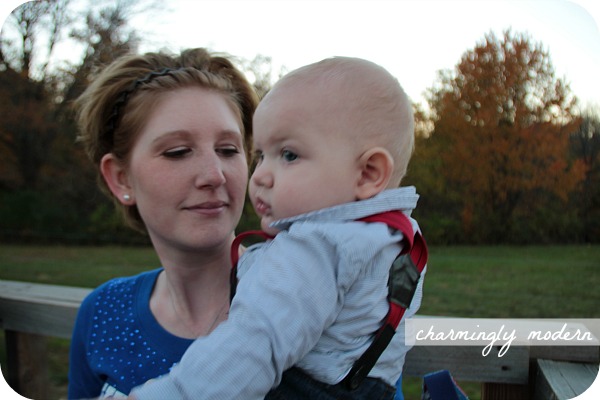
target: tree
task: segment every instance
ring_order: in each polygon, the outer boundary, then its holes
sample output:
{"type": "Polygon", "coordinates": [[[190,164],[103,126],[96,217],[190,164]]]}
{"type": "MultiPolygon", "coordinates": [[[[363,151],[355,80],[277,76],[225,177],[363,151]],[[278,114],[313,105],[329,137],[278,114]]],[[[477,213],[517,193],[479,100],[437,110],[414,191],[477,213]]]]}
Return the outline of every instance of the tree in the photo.
{"type": "MultiPolygon", "coordinates": [[[[49,60],[57,43],[60,39],[63,32],[70,22],[67,10],[70,2],[69,0],[40,0],[31,2],[26,2],[14,10],[7,20],[8,29],[12,28],[14,40],[9,40],[6,36],[6,32],[3,30],[0,42],[0,64],[3,70],[12,69],[20,72],[26,78],[32,78],[34,58],[45,49],[45,54],[41,58],[49,60]],[[43,33],[47,34],[46,46],[42,46],[39,40],[43,33]]],[[[38,74],[43,78],[47,72],[48,62],[40,62],[38,74]]]]}
{"type": "Polygon", "coordinates": [[[415,150],[407,171],[407,175],[402,182],[403,186],[415,185],[420,193],[419,205],[414,212],[415,216],[426,234],[428,242],[439,244],[448,244],[454,242],[451,238],[459,236],[460,227],[455,216],[460,213],[457,203],[449,200],[450,192],[447,187],[448,183],[440,172],[442,159],[438,155],[438,149],[441,138],[436,138],[437,146],[431,146],[431,139],[434,127],[430,117],[420,104],[413,104],[413,110],[415,122],[415,150]]]}
{"type": "Polygon", "coordinates": [[[0,35],[0,95],[4,100],[0,105],[0,156],[4,160],[0,169],[0,218],[3,233],[7,232],[10,237],[28,232],[36,234],[51,229],[59,236],[69,232],[86,230],[93,210],[106,209],[107,200],[97,194],[93,170],[81,149],[77,148],[75,142],[76,133],[71,103],[87,85],[93,72],[119,55],[137,49],[137,34],[126,24],[132,13],[140,11],[138,0],[112,1],[108,7],[101,2],[93,5],[81,19],[70,9],[68,0],[41,0],[24,4],[12,13],[0,35]],[[80,61],[62,63],[61,67],[48,63],[55,45],[65,40],[77,41],[83,51],[80,61]],[[16,206],[22,211],[15,213],[16,206]]]}
{"type": "MultiPolygon", "coordinates": [[[[1,127],[0,136],[7,160],[14,160],[14,166],[20,177],[19,184],[34,187],[38,186],[40,172],[55,161],[64,162],[64,158],[58,157],[50,151],[55,144],[73,146],[75,135],[75,126],[67,126],[71,120],[70,104],[85,88],[94,69],[106,64],[119,55],[136,50],[139,41],[135,32],[126,24],[139,0],[123,0],[114,2],[108,7],[101,6],[88,10],[84,19],[85,25],[75,28],[76,14],[69,8],[70,0],[42,0],[25,3],[16,9],[8,18],[9,30],[2,30],[0,53],[1,92],[10,94],[10,102],[4,105],[0,112],[10,118],[1,127]],[[67,29],[71,38],[83,46],[83,57],[80,63],[67,63],[66,68],[49,70],[49,61],[56,44],[65,39],[67,29]]],[[[63,151],[62,156],[70,154],[63,151]]]]}
{"type": "Polygon", "coordinates": [[[0,93],[5,100],[0,110],[3,119],[3,125],[0,131],[0,141],[5,158],[13,168],[7,167],[10,172],[9,185],[29,185],[36,188],[39,180],[39,172],[49,159],[49,147],[53,142],[57,132],[56,125],[52,118],[51,107],[47,100],[47,93],[45,88],[47,63],[42,63],[36,74],[33,70],[33,61],[37,51],[41,51],[39,39],[41,32],[46,31],[48,35],[46,51],[49,57],[66,23],[65,13],[68,2],[60,2],[53,0],[42,0],[37,2],[27,2],[16,9],[7,20],[7,26],[14,28],[12,32],[16,40],[9,40],[4,29],[0,41],[0,93]]]}
{"type": "Polygon", "coordinates": [[[535,212],[540,217],[547,218],[548,206],[557,202],[566,203],[568,196],[582,178],[582,165],[568,158],[569,136],[576,130],[579,121],[571,112],[576,102],[567,84],[556,77],[548,54],[540,44],[533,44],[526,35],[505,31],[501,40],[491,32],[473,49],[464,54],[453,72],[440,72],[438,85],[430,90],[428,96],[434,129],[426,144],[433,147],[439,159],[434,171],[445,183],[445,192],[436,194],[445,198],[443,202],[449,210],[460,209],[461,234],[473,241],[486,242],[530,240],[522,234],[539,235],[540,231],[527,229],[520,221],[535,212]]]}
{"type": "Polygon", "coordinates": [[[267,94],[276,80],[281,78],[286,72],[285,66],[280,68],[277,76],[274,76],[272,61],[273,58],[259,54],[251,60],[241,60],[240,67],[246,74],[248,78],[252,83],[258,95],[261,99],[267,94]]]}
{"type": "Polygon", "coordinates": [[[581,123],[578,129],[571,137],[571,144],[574,157],[582,161],[585,167],[585,177],[581,184],[581,186],[576,203],[581,209],[580,221],[582,221],[582,234],[584,242],[598,242],[600,239],[600,116],[597,110],[590,108],[584,110],[581,116],[581,123]]]}

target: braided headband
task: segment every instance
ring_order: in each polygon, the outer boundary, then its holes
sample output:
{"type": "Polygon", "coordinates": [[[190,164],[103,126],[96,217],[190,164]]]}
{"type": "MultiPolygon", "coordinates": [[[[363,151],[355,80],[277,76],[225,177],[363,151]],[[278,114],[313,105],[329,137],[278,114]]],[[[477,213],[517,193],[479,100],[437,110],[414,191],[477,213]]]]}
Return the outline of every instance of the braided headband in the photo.
{"type": "Polygon", "coordinates": [[[134,81],[129,88],[121,92],[114,104],[113,111],[107,122],[105,134],[109,139],[112,145],[114,133],[116,129],[120,111],[123,108],[131,94],[136,91],[139,86],[150,82],[156,78],[165,76],[185,68],[183,67],[175,69],[171,68],[165,68],[159,71],[152,71],[145,76],[134,81]]]}

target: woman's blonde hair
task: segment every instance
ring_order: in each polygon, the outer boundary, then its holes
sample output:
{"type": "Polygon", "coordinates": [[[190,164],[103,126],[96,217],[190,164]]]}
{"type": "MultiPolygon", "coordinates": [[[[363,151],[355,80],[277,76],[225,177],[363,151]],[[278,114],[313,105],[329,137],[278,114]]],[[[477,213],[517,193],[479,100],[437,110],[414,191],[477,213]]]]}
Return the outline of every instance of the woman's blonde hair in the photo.
{"type": "MultiPolygon", "coordinates": [[[[239,114],[246,151],[250,148],[252,133],[252,117],[258,102],[258,98],[252,86],[242,74],[225,55],[213,54],[202,48],[184,50],[179,56],[163,53],[149,53],[142,55],[126,55],[116,60],[100,72],[85,91],[75,102],[79,132],[79,139],[83,144],[87,154],[97,168],[99,186],[109,197],[113,197],[102,177],[99,169],[101,160],[104,155],[111,153],[123,164],[127,166],[133,145],[159,98],[159,94],[182,88],[197,86],[224,93],[239,114]]],[[[134,228],[144,232],[145,227],[136,206],[124,206],[114,198],[117,207],[122,211],[127,223],[134,228]]]]}

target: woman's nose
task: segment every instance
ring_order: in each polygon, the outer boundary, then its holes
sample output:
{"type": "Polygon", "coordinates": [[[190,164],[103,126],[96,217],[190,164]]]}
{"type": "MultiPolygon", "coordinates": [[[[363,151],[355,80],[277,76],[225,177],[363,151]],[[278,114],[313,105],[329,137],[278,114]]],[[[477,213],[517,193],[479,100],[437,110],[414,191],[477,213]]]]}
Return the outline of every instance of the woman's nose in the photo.
{"type": "Polygon", "coordinates": [[[203,160],[199,163],[196,179],[196,187],[201,188],[209,187],[212,188],[223,185],[226,181],[221,160],[216,154],[210,155],[205,154],[199,157],[203,160]]]}

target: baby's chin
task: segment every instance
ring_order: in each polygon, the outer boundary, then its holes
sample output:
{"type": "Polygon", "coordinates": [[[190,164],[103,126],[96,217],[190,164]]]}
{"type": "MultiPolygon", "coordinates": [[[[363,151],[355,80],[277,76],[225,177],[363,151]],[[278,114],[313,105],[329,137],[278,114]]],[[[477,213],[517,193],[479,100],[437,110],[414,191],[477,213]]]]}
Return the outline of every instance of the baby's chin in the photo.
{"type": "Polygon", "coordinates": [[[274,221],[270,218],[264,218],[262,219],[261,220],[261,229],[266,233],[269,235],[274,236],[278,233],[280,232],[280,230],[276,228],[272,227],[269,226],[269,224],[274,221]]]}

